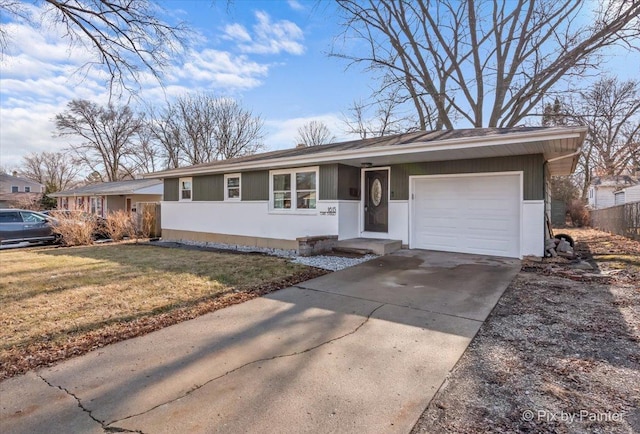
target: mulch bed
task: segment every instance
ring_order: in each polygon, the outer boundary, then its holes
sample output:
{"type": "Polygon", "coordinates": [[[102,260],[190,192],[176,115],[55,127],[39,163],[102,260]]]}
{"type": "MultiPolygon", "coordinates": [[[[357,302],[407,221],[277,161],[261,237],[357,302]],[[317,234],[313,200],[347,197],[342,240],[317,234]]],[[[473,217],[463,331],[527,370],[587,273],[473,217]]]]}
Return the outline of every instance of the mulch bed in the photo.
{"type": "Polygon", "coordinates": [[[158,312],[152,315],[128,321],[122,321],[110,324],[98,330],[71,335],[63,342],[41,342],[27,346],[14,348],[6,359],[0,360],[0,380],[24,373],[30,370],[52,365],[56,363],[120,341],[143,335],[232,305],[241,303],[328,273],[328,271],[315,268],[311,268],[287,278],[247,288],[232,290],[212,298],[200,300],[195,304],[177,308],[166,312],[158,312]]]}

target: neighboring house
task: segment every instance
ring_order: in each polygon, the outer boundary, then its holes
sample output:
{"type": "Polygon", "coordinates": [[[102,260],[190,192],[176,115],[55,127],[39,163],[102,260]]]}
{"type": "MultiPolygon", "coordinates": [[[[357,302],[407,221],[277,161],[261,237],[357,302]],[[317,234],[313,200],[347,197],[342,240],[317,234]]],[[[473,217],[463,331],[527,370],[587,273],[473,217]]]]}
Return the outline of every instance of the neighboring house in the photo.
{"type": "Polygon", "coordinates": [[[567,175],[575,170],[580,149],[587,128],[521,127],[501,129],[492,128],[421,132],[270,152],[143,175],[147,178],[162,178],[164,182],[164,200],[162,204],[162,233],[164,239],[218,242],[279,248],[296,249],[302,237],[375,238],[400,240],[405,247],[510,257],[529,255],[543,256],[546,235],[545,212],[549,212],[548,183],[551,175],[567,175]]]}
{"type": "Polygon", "coordinates": [[[18,177],[16,171],[12,175],[6,174],[0,174],[0,208],[15,207],[24,207],[32,203],[40,201],[44,192],[44,186],[37,182],[24,178],[18,177]]]}
{"type": "Polygon", "coordinates": [[[634,202],[640,202],[640,184],[633,186],[624,188],[614,192],[614,204],[617,205],[634,202]]]}
{"type": "Polygon", "coordinates": [[[628,175],[620,175],[616,176],[597,176],[592,179],[588,194],[588,206],[592,209],[599,209],[614,206],[616,202],[615,192],[638,184],[639,183],[637,179],[628,175]]]}
{"type": "Polygon", "coordinates": [[[138,203],[147,202],[161,202],[163,192],[163,185],[160,180],[150,179],[133,180],[93,184],[73,189],[49,194],[49,196],[57,198],[57,210],[78,210],[104,217],[110,212],[121,210],[129,212],[135,212],[138,203]]]}

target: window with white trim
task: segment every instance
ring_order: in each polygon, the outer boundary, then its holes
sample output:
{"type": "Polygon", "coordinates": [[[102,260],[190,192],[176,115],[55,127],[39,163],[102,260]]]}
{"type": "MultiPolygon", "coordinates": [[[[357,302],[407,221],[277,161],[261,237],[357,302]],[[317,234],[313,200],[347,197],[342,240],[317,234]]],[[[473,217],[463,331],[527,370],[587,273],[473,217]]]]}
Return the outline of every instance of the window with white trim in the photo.
{"type": "Polygon", "coordinates": [[[278,211],[315,210],[317,197],[317,184],[318,172],[317,168],[305,168],[283,171],[275,171],[271,172],[271,209],[278,211]]]}
{"type": "Polygon", "coordinates": [[[179,178],[179,201],[192,201],[192,178],[179,178]]]}
{"type": "Polygon", "coordinates": [[[18,193],[19,191],[19,187],[17,186],[11,186],[11,192],[14,193],[18,193]]]}
{"type": "Polygon", "coordinates": [[[24,191],[28,193],[32,191],[31,190],[29,186],[25,186],[24,189],[24,191]]]}
{"type": "Polygon", "coordinates": [[[224,196],[225,201],[237,201],[241,200],[241,174],[224,174],[225,191],[224,196]]]}

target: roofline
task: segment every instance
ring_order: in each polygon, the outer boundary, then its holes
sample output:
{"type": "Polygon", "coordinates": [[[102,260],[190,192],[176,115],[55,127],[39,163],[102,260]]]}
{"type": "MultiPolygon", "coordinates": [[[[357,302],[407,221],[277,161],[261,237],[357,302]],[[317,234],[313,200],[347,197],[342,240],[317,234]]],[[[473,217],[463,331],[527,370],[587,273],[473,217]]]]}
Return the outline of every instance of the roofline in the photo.
{"type": "MultiPolygon", "coordinates": [[[[47,195],[51,197],[67,197],[90,196],[108,196],[123,195],[146,194],[156,194],[154,193],[138,193],[138,191],[161,185],[161,182],[151,184],[142,186],[135,189],[110,191],[101,190],[89,191],[82,191],[82,189],[87,187],[80,187],[76,189],[54,192],[47,195]]],[[[95,186],[99,184],[93,184],[90,186],[95,186]]],[[[105,185],[110,183],[101,183],[105,185]]],[[[131,180],[134,181],[142,181],[140,180],[131,180]]],[[[122,181],[114,181],[118,183],[122,181]]],[[[153,179],[147,179],[150,181],[153,179]]]]}
{"type": "Polygon", "coordinates": [[[400,146],[385,146],[315,153],[307,155],[301,155],[268,159],[256,161],[221,164],[208,167],[194,166],[144,174],[143,178],[148,179],[184,176],[199,174],[258,169],[267,166],[274,167],[311,165],[350,157],[367,158],[395,155],[409,154],[421,149],[428,152],[452,150],[463,148],[471,148],[512,143],[514,137],[523,142],[547,140],[569,139],[573,138],[580,139],[587,131],[587,127],[574,127],[570,128],[564,128],[560,131],[547,129],[536,131],[520,132],[516,131],[493,136],[479,136],[429,141],[420,141],[400,146]]]}

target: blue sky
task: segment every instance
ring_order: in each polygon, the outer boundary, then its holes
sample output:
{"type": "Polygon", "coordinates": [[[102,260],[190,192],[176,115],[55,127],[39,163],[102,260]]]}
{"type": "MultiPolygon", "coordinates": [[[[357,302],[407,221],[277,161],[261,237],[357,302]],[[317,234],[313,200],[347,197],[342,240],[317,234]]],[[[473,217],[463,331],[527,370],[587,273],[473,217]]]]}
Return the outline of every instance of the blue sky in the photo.
{"type": "MultiPolygon", "coordinates": [[[[197,34],[197,41],[167,75],[164,89],[153,79],[143,77],[142,99],[147,103],[158,104],[189,91],[204,91],[235,98],[265,121],[265,145],[268,150],[294,147],[297,128],[310,120],[320,120],[326,123],[338,139],[348,139],[342,119],[352,101],[368,98],[375,83],[359,66],[348,69],[345,61],[326,56],[341,31],[339,14],[333,2],[310,0],[167,0],[160,3],[166,10],[168,19],[178,18],[187,22],[197,34]]],[[[104,103],[109,99],[102,72],[94,69],[82,74],[77,73],[78,68],[90,59],[84,49],[70,49],[59,28],[47,25],[36,28],[24,22],[14,21],[5,26],[10,34],[9,47],[0,61],[0,165],[8,170],[18,168],[22,157],[31,152],[58,151],[69,145],[68,139],[54,138],[54,115],[63,111],[68,101],[74,98],[82,98],[104,103]]],[[[640,71],[640,58],[637,52],[613,57],[606,68],[622,78],[637,77],[640,71]]],[[[37,7],[29,5],[29,10],[35,18],[43,14],[37,7]]],[[[348,48],[352,52],[358,49],[356,45],[348,48]]]]}
{"type": "MultiPolygon", "coordinates": [[[[168,13],[185,21],[197,32],[197,42],[168,76],[164,89],[151,79],[145,81],[141,97],[148,103],[162,104],[165,98],[171,98],[189,91],[205,91],[236,98],[248,109],[261,116],[265,123],[265,144],[268,150],[293,147],[298,127],[311,120],[323,120],[339,139],[347,139],[341,117],[353,100],[368,97],[372,83],[358,68],[346,70],[346,62],[326,56],[340,31],[338,15],[333,3],[298,0],[280,1],[247,1],[218,2],[172,0],[161,3],[168,13]]],[[[31,152],[56,151],[68,146],[69,140],[54,137],[54,115],[64,110],[69,99],[80,98],[106,103],[108,96],[101,71],[92,70],[85,74],[73,74],[88,58],[84,50],[71,50],[58,28],[44,26],[36,29],[27,23],[15,21],[10,23],[9,48],[0,62],[0,164],[7,170],[18,168],[22,157],[31,152]]],[[[40,11],[35,7],[30,9],[35,17],[40,11]]]]}

